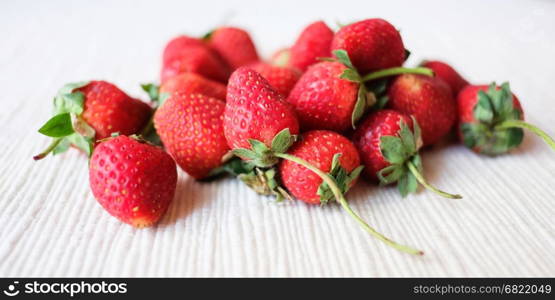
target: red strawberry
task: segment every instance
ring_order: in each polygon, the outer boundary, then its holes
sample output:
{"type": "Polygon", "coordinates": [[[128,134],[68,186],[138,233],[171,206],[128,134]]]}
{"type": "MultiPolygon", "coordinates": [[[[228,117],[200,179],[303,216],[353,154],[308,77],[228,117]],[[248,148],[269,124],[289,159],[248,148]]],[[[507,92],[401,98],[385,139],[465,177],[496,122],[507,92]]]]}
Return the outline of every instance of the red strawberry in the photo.
{"type": "MultiPolygon", "coordinates": [[[[331,131],[316,130],[306,132],[301,136],[301,140],[293,145],[289,150],[288,153],[306,161],[322,171],[328,173],[333,177],[340,177],[337,183],[344,193],[355,184],[359,174],[362,169],[358,152],[354,145],[346,138],[339,134],[331,131]],[[339,160],[334,163],[334,159],[339,160]]],[[[282,182],[289,192],[298,199],[311,204],[318,204],[325,203],[334,197],[330,190],[321,188],[323,180],[315,173],[301,165],[291,161],[283,160],[279,166],[279,170],[282,182]]]]}
{"type": "Polygon", "coordinates": [[[112,215],[122,221],[135,227],[144,227],[153,225],[162,217],[174,197],[177,181],[176,165],[172,158],[160,148],[134,139],[126,136],[118,136],[101,142],[95,149],[90,161],[89,177],[91,190],[99,203],[112,215]]]}
{"type": "Polygon", "coordinates": [[[466,146],[474,150],[475,152],[490,155],[496,155],[503,154],[518,146],[522,143],[524,133],[523,129],[527,129],[538,135],[555,150],[555,141],[546,133],[540,129],[523,121],[524,115],[521,105],[517,97],[511,92],[509,84],[505,83],[500,86],[493,83],[489,86],[483,85],[469,85],[462,89],[458,96],[459,128],[459,135],[466,146]]]}
{"type": "Polygon", "coordinates": [[[154,125],[159,136],[165,147],[181,168],[194,178],[201,179],[208,176],[212,170],[222,165],[222,158],[229,150],[223,131],[223,114],[225,107],[225,103],[217,99],[200,94],[192,94],[179,91],[172,94],[156,112],[154,118],[154,125]]]}
{"type": "Polygon", "coordinates": [[[169,41],[164,49],[163,54],[163,58],[162,62],[166,63],[176,59],[182,57],[189,47],[206,47],[205,42],[201,39],[191,37],[183,35],[175,38],[169,41]]]}
{"type": "Polygon", "coordinates": [[[300,78],[287,99],[295,108],[303,130],[318,129],[324,129],[342,132],[351,127],[352,123],[352,117],[356,102],[359,88],[359,84],[340,78],[347,67],[338,62],[320,62],[310,67],[300,78]]]}
{"type": "Polygon", "coordinates": [[[334,33],[323,21],[318,21],[311,24],[304,29],[292,47],[291,46],[289,64],[292,66],[304,71],[311,65],[317,62],[320,57],[328,57],[332,54],[330,49],[334,33]]]}
{"type": "Polygon", "coordinates": [[[265,78],[251,69],[244,67],[236,70],[231,76],[228,85],[226,106],[224,116],[224,131],[229,146],[233,149],[250,147],[249,139],[257,140],[269,146],[276,135],[283,130],[288,128],[291,134],[297,134],[299,131],[299,125],[294,110],[268,82],[265,78]]]}
{"type": "Polygon", "coordinates": [[[257,72],[265,78],[276,91],[286,98],[295,85],[302,73],[296,69],[291,67],[270,65],[270,64],[260,62],[247,66],[257,72]]]}
{"type": "Polygon", "coordinates": [[[381,69],[401,66],[406,59],[405,49],[400,35],[393,25],[382,19],[367,19],[342,27],[334,36],[331,47],[332,51],[342,49],[348,53],[355,68],[362,74],[381,69]]]}
{"type": "Polygon", "coordinates": [[[160,87],[160,94],[166,93],[167,94],[172,94],[176,92],[181,92],[189,94],[198,93],[225,101],[226,93],[226,86],[219,82],[213,81],[195,73],[184,73],[173,77],[163,83],[160,87]]]}
{"type": "Polygon", "coordinates": [[[450,198],[462,198],[458,195],[453,195],[440,191],[426,183],[422,175],[422,166],[420,156],[418,152],[422,144],[419,126],[405,114],[392,110],[384,109],[371,114],[363,120],[353,135],[353,140],[359,151],[365,166],[365,173],[371,180],[379,179],[382,184],[387,184],[397,182],[397,187],[403,196],[416,191],[418,182],[427,188],[443,196],[450,198]]]}
{"type": "Polygon", "coordinates": [[[450,87],[453,93],[454,97],[456,97],[461,89],[469,84],[458,72],[449,65],[443,62],[439,61],[424,61],[420,66],[426,67],[434,71],[436,77],[443,79],[450,87]]]}
{"type": "Polygon", "coordinates": [[[338,60],[331,59],[312,65],[300,78],[287,99],[295,108],[303,129],[325,129],[343,132],[351,127],[355,128],[357,122],[369,107],[382,108],[387,101],[386,90],[389,76],[407,73],[414,73],[432,75],[432,71],[426,68],[405,68],[399,67],[377,71],[363,76],[354,68],[348,53],[343,50],[335,50],[334,54],[338,60]]]}
{"type": "Polygon", "coordinates": [[[56,154],[66,151],[70,145],[76,146],[90,155],[94,142],[108,137],[113,133],[117,132],[124,135],[129,135],[137,133],[145,126],[151,116],[152,110],[150,106],[139,100],[131,98],[113,84],[103,81],[88,81],[68,84],[61,88],[54,100],[55,115],[38,131],[55,139],[48,149],[34,158],[39,160],[52,152],[56,154]]]}
{"type": "Polygon", "coordinates": [[[422,136],[424,145],[430,145],[435,143],[449,132],[456,120],[456,103],[453,98],[451,90],[447,84],[442,80],[438,78],[427,76],[411,74],[404,74],[397,77],[391,85],[388,92],[389,100],[388,104],[390,108],[415,117],[422,129],[422,136]]]}
{"type": "Polygon", "coordinates": [[[220,54],[233,70],[245,65],[253,63],[259,60],[259,58],[254,44],[250,36],[246,31],[239,28],[231,27],[220,27],[208,35],[207,39],[209,44],[220,54]]]}
{"type": "Polygon", "coordinates": [[[182,73],[191,72],[196,73],[208,78],[221,82],[226,82],[229,75],[229,68],[215,55],[206,47],[200,47],[196,46],[194,47],[187,47],[182,53],[182,55],[175,58],[164,63],[161,72],[161,81],[162,83],[172,77],[182,73]]]}

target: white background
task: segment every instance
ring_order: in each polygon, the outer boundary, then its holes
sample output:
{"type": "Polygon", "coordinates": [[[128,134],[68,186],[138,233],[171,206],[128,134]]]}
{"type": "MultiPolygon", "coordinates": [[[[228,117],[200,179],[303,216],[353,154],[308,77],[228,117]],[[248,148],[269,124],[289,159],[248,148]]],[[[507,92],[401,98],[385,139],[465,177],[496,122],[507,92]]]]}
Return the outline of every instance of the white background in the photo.
{"type": "Polygon", "coordinates": [[[361,183],[348,195],[354,208],[377,229],[399,241],[425,250],[425,257],[413,257],[391,249],[364,233],[336,204],[322,208],[295,202],[278,205],[230,179],[212,183],[197,183],[181,172],[174,203],[158,227],[136,230],[107,215],[89,192],[86,159],[75,151],[36,163],[30,158],[49,143],[35,131],[49,116],[52,97],[64,83],[99,78],[113,82],[132,95],[146,99],[137,84],[157,80],[162,49],[166,41],[181,32],[199,36],[220,23],[248,27],[264,57],[293,42],[302,27],[316,19],[325,19],[330,26],[369,17],[384,17],[400,29],[406,46],[414,53],[408,64],[416,64],[423,58],[447,59],[470,80],[477,83],[508,80],[525,107],[527,120],[555,135],[555,95],[553,91],[555,76],[555,1],[207,1],[26,1],[2,0],[0,6],[0,276],[555,276],[554,200],[555,154],[537,138],[527,134],[523,145],[511,155],[496,158],[480,157],[459,146],[440,146],[423,153],[426,176],[434,185],[466,196],[460,201],[442,199],[426,191],[401,199],[395,189],[361,183]]]}

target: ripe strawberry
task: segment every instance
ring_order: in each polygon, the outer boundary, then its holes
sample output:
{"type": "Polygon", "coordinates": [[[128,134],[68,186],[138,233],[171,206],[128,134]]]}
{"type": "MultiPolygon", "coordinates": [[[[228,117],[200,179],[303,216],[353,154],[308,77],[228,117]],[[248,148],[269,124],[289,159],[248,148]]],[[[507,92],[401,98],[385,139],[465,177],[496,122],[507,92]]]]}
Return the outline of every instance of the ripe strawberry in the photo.
{"type": "Polygon", "coordinates": [[[162,217],[174,197],[177,181],[176,165],[172,158],[160,148],[126,136],[118,136],[101,142],[95,149],[90,161],[89,177],[91,190],[96,199],[109,213],[123,222],[139,228],[153,225],[162,217]]]}
{"type": "Polygon", "coordinates": [[[358,149],[365,167],[365,173],[367,177],[373,180],[379,179],[382,184],[388,184],[396,182],[402,197],[417,190],[417,182],[436,193],[449,198],[462,198],[458,195],[452,195],[438,190],[427,183],[422,176],[422,163],[418,152],[422,144],[418,123],[404,114],[393,110],[385,109],[371,114],[363,120],[353,135],[353,141],[358,149]]]}
{"type": "MultiPolygon", "coordinates": [[[[318,175],[325,183],[327,187],[322,187],[322,192],[331,193],[347,212],[368,232],[392,247],[411,254],[422,254],[422,252],[393,242],[372,228],[353,212],[343,195],[343,188],[337,185],[338,181],[303,159],[287,153],[286,152],[295,140],[294,134],[298,133],[298,123],[293,109],[281,97],[260,74],[246,67],[238,68],[231,76],[228,87],[227,100],[224,115],[224,132],[228,143],[234,154],[247,161],[255,169],[249,174],[242,174],[242,179],[252,186],[251,180],[268,186],[268,190],[273,194],[283,194],[282,190],[277,184],[275,178],[275,169],[270,168],[278,163],[280,158],[288,160],[301,165],[318,175]]],[[[335,165],[339,164],[337,158],[335,165]]],[[[338,170],[338,174],[342,173],[338,170]]]]}
{"type": "Polygon", "coordinates": [[[484,85],[469,85],[462,89],[458,95],[459,131],[459,135],[464,144],[476,152],[488,155],[496,155],[503,154],[518,146],[522,143],[524,133],[522,129],[527,129],[538,135],[555,150],[555,141],[540,129],[523,121],[524,115],[521,105],[517,97],[511,92],[509,84],[505,83],[500,86],[493,83],[488,86],[484,85]]]}
{"type": "Polygon", "coordinates": [[[192,94],[179,91],[172,94],[156,112],[154,118],[154,125],[158,134],[166,149],[181,168],[194,178],[199,179],[207,177],[212,170],[222,165],[222,158],[229,150],[223,131],[223,114],[225,107],[225,103],[217,99],[200,94],[192,94]]]}
{"type": "Polygon", "coordinates": [[[285,66],[276,66],[261,62],[260,62],[247,66],[257,72],[265,78],[276,91],[286,98],[295,85],[298,80],[301,76],[301,72],[294,68],[285,66]]]}
{"type": "Polygon", "coordinates": [[[172,77],[182,73],[191,72],[196,73],[211,79],[221,82],[226,82],[229,75],[229,68],[211,52],[205,47],[188,47],[183,53],[183,55],[178,57],[163,64],[161,75],[161,81],[162,83],[172,77]]]}
{"type": "Polygon", "coordinates": [[[289,64],[292,66],[304,71],[311,65],[317,62],[318,58],[331,56],[331,45],[334,34],[332,30],[322,21],[317,21],[307,26],[302,32],[292,47],[291,46],[289,64]]]}
{"type": "Polygon", "coordinates": [[[166,81],[160,86],[160,95],[165,93],[169,95],[178,92],[190,94],[198,93],[225,101],[226,93],[226,86],[219,82],[213,81],[195,73],[182,73],[184,74],[177,75],[166,81]]]}
{"type": "MultiPolygon", "coordinates": [[[[331,131],[319,130],[315,130],[306,132],[302,135],[300,141],[296,143],[289,149],[288,153],[304,160],[335,178],[338,185],[341,189],[344,194],[355,184],[359,174],[362,169],[358,152],[354,145],[346,138],[339,134],[331,131]]],[[[288,160],[282,160],[279,166],[279,171],[283,184],[292,195],[298,199],[310,204],[319,204],[326,203],[334,197],[329,188],[318,175],[301,165],[288,160]]]]}
{"type": "Polygon", "coordinates": [[[300,78],[287,99],[294,107],[300,122],[303,130],[320,129],[325,129],[339,132],[343,132],[352,126],[352,117],[356,102],[360,85],[354,82],[340,78],[344,71],[349,68],[338,62],[329,62],[325,61],[311,66],[300,78]]]}
{"type": "Polygon", "coordinates": [[[405,49],[400,35],[393,25],[382,19],[367,19],[342,27],[334,36],[331,47],[332,51],[343,49],[348,53],[354,66],[360,74],[364,74],[381,69],[401,66],[406,59],[405,49]]]}
{"type": "Polygon", "coordinates": [[[399,67],[377,71],[363,76],[355,69],[347,52],[343,50],[337,50],[333,53],[338,59],[332,59],[312,65],[300,78],[287,99],[295,108],[303,129],[324,129],[342,132],[346,131],[351,125],[354,129],[357,122],[364,114],[368,108],[373,107],[380,108],[388,101],[385,94],[389,76],[407,73],[413,73],[431,75],[431,70],[424,68],[405,68],[399,67]]]}
{"type": "Polygon", "coordinates": [[[206,39],[211,47],[215,49],[228,64],[234,70],[238,68],[258,61],[259,59],[255,46],[250,36],[246,31],[239,28],[231,27],[221,27],[208,34],[206,39]]]}
{"type": "Polygon", "coordinates": [[[166,63],[181,57],[185,54],[182,54],[190,47],[206,47],[205,42],[201,39],[182,35],[177,37],[176,37],[169,41],[164,49],[163,54],[163,58],[162,62],[166,63]]]}
{"type": "Polygon", "coordinates": [[[415,117],[422,129],[422,136],[424,145],[430,145],[435,143],[449,132],[456,120],[456,103],[453,98],[451,90],[447,84],[442,80],[434,77],[410,74],[404,74],[397,77],[390,86],[388,93],[389,100],[388,105],[392,109],[415,117]]]}
{"type": "Polygon", "coordinates": [[[161,72],[161,83],[172,77],[181,73],[192,72],[220,82],[226,82],[230,72],[229,67],[219,54],[202,40],[185,36],[180,36],[170,41],[165,48],[163,54],[163,64],[161,72]]]}
{"type": "Polygon", "coordinates": [[[74,145],[90,155],[95,141],[103,139],[116,132],[126,135],[138,133],[146,124],[152,112],[151,107],[142,101],[131,98],[113,84],[103,81],[88,81],[86,82],[70,83],[61,88],[54,100],[54,116],[39,129],[40,133],[54,138],[52,144],[42,153],[34,157],[35,160],[42,159],[51,152],[55,154],[65,152],[70,145],[74,145]]]}
{"type": "Polygon", "coordinates": [[[449,65],[443,62],[439,61],[424,61],[421,65],[422,67],[426,67],[434,71],[436,77],[438,77],[442,79],[448,84],[452,91],[454,97],[456,97],[461,89],[468,85],[468,81],[463,78],[456,70],[449,65]]]}
{"type": "Polygon", "coordinates": [[[257,140],[269,146],[276,135],[284,129],[288,128],[291,134],[297,134],[299,131],[299,125],[294,110],[268,82],[267,80],[255,71],[246,67],[238,68],[231,76],[228,84],[227,99],[224,116],[224,131],[228,144],[232,149],[250,147],[249,139],[257,140]]]}

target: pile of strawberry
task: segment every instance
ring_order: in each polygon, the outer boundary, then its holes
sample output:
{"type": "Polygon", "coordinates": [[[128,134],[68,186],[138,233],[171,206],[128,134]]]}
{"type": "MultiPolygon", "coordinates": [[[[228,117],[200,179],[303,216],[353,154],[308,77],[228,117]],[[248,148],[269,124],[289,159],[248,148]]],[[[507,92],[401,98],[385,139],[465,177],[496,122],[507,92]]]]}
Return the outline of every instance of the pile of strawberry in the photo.
{"type": "Polygon", "coordinates": [[[555,142],[541,130],[523,121],[523,111],[518,99],[511,92],[508,84],[471,85],[446,63],[430,60],[415,68],[402,67],[409,54],[397,29],[384,19],[369,19],[343,26],[335,33],[323,21],[315,22],[304,29],[291,48],[278,51],[269,61],[262,61],[248,33],[240,28],[221,27],[201,38],[178,36],[166,45],[163,54],[160,87],[153,84],[142,85],[151,98],[150,105],[129,96],[112,84],[104,81],[91,81],[67,84],[54,97],[54,115],[38,132],[53,138],[52,144],[34,159],[63,152],[74,146],[89,155],[90,185],[94,196],[108,212],[122,221],[137,227],[152,226],[162,217],[174,197],[177,181],[176,164],[195,179],[203,180],[230,173],[260,194],[276,196],[278,200],[295,198],[310,204],[325,204],[335,200],[369,233],[393,247],[412,254],[423,254],[418,250],[398,244],[374,230],[351,209],[344,195],[356,183],[361,172],[367,180],[384,184],[396,184],[402,197],[416,191],[419,184],[440,195],[450,198],[462,198],[433,187],[424,179],[420,151],[427,146],[435,144],[455,129],[463,144],[480,154],[495,155],[506,153],[522,143],[524,128],[536,133],[555,149],[555,142]]]}

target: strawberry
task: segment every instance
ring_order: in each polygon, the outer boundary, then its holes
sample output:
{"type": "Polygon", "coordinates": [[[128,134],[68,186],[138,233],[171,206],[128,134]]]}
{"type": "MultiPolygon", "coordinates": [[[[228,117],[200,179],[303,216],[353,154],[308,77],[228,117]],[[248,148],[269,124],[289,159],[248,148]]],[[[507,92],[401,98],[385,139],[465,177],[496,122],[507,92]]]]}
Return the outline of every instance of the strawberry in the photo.
{"type": "Polygon", "coordinates": [[[206,39],[211,47],[216,50],[229,65],[234,70],[242,66],[259,61],[259,57],[254,44],[250,36],[246,31],[239,28],[231,27],[220,27],[207,35],[206,39]]]}
{"type": "Polygon", "coordinates": [[[373,113],[364,119],[354,133],[352,138],[360,153],[365,167],[365,173],[367,177],[373,180],[379,179],[381,184],[388,184],[396,182],[400,193],[403,197],[412,192],[416,191],[418,182],[427,188],[445,197],[457,199],[462,197],[443,192],[429,185],[422,176],[422,165],[419,150],[422,145],[421,132],[417,122],[401,112],[385,109],[373,113]]]}
{"type": "Polygon", "coordinates": [[[458,105],[459,121],[459,135],[464,144],[476,152],[488,155],[496,155],[503,154],[520,145],[523,139],[524,133],[523,129],[528,129],[542,138],[549,146],[555,150],[555,141],[546,133],[537,127],[523,121],[524,115],[521,104],[518,99],[511,91],[508,83],[503,83],[500,87],[493,83],[488,86],[484,85],[468,85],[460,91],[457,101],[458,105]]]}
{"type": "Polygon", "coordinates": [[[300,77],[301,76],[301,72],[294,68],[285,66],[277,66],[268,64],[267,63],[260,62],[247,66],[257,72],[265,78],[275,90],[279,93],[285,98],[287,97],[300,77]]]}
{"type": "MultiPolygon", "coordinates": [[[[357,150],[353,144],[348,139],[337,133],[331,131],[319,130],[314,130],[303,133],[299,142],[295,143],[289,150],[288,153],[306,161],[322,171],[331,175],[336,181],[342,192],[345,193],[355,184],[359,174],[363,167],[360,164],[360,158],[357,150]]],[[[326,203],[333,198],[333,194],[328,187],[318,175],[301,165],[288,160],[282,160],[279,166],[279,173],[283,184],[292,195],[298,199],[310,204],[319,204],[326,203]]]]}
{"type": "Polygon", "coordinates": [[[269,146],[276,135],[284,129],[288,128],[291,134],[297,134],[299,131],[299,125],[294,110],[270,84],[265,78],[255,71],[246,67],[243,67],[236,70],[231,76],[228,85],[225,111],[224,116],[224,131],[228,144],[232,149],[250,147],[249,139],[257,140],[269,146]]]}
{"type": "Polygon", "coordinates": [[[424,61],[421,65],[422,67],[426,67],[434,71],[436,77],[438,77],[442,79],[448,84],[452,91],[454,97],[456,97],[461,89],[468,85],[468,81],[463,78],[456,70],[449,65],[443,62],[439,61],[424,61]]]}
{"type": "MultiPolygon", "coordinates": [[[[294,111],[270,85],[261,75],[249,68],[243,67],[236,70],[231,76],[229,81],[226,106],[224,114],[224,132],[228,143],[234,154],[245,160],[248,167],[246,173],[240,174],[239,178],[259,192],[273,194],[279,197],[289,197],[279,185],[276,179],[276,171],[274,166],[279,163],[279,159],[284,159],[303,166],[320,177],[325,184],[320,188],[324,204],[332,195],[353,218],[368,232],[396,249],[413,254],[422,254],[422,252],[393,242],[373,229],[352,211],[343,194],[351,184],[359,171],[353,171],[350,175],[346,175],[344,169],[339,167],[339,157],[334,155],[328,157],[332,161],[325,164],[333,165],[330,171],[335,178],[319,169],[303,159],[286,152],[296,139],[295,135],[299,131],[298,124],[294,111]],[[340,181],[338,176],[349,176],[348,180],[344,178],[340,181]]],[[[316,145],[310,144],[311,150],[316,145]]],[[[337,141],[338,137],[332,140],[337,141]]],[[[354,154],[345,154],[349,156],[354,154]]]]}
{"type": "Polygon", "coordinates": [[[226,105],[223,101],[200,94],[188,93],[177,91],[170,96],[155,113],[154,120],[154,125],[158,134],[166,149],[182,169],[194,178],[199,179],[207,177],[212,170],[222,165],[222,158],[229,150],[223,131],[223,113],[226,105]]]}
{"type": "Polygon", "coordinates": [[[400,35],[393,25],[382,19],[368,19],[347,25],[341,28],[334,36],[331,46],[332,51],[341,49],[346,51],[349,55],[353,64],[360,74],[364,74],[377,70],[394,67],[401,66],[405,60],[406,56],[404,45],[400,35]]]}
{"type": "Polygon", "coordinates": [[[159,91],[161,95],[165,93],[169,95],[178,92],[190,94],[198,93],[225,101],[226,95],[226,87],[224,84],[206,78],[200,75],[193,73],[183,73],[172,78],[166,81],[161,85],[159,91]]]}
{"type": "Polygon", "coordinates": [[[226,82],[229,75],[229,70],[227,66],[205,47],[190,47],[185,50],[182,56],[178,57],[163,64],[161,75],[161,81],[162,83],[172,77],[182,73],[191,72],[196,73],[211,79],[221,82],[226,82]]]}
{"type": "Polygon", "coordinates": [[[220,82],[226,82],[230,72],[229,67],[219,54],[202,40],[185,36],[180,36],[170,41],[165,48],[163,54],[163,64],[161,72],[161,83],[172,77],[181,73],[192,72],[220,82]]]}
{"type": "Polygon", "coordinates": [[[190,47],[206,47],[205,42],[201,39],[182,35],[177,37],[176,37],[169,41],[164,49],[163,54],[163,58],[162,62],[166,63],[176,59],[182,57],[184,52],[190,47]]]}
{"type": "Polygon", "coordinates": [[[89,177],[92,193],[105,210],[123,222],[139,228],[153,225],[162,217],[172,200],[176,189],[177,179],[176,165],[172,158],[160,148],[127,136],[117,136],[100,142],[94,151],[90,161],[89,177]]]}
{"type": "Polygon", "coordinates": [[[389,99],[388,106],[392,109],[415,117],[422,129],[422,136],[424,145],[430,145],[435,143],[448,133],[456,120],[456,103],[453,98],[451,90],[447,84],[441,79],[434,77],[411,74],[404,74],[397,77],[393,82],[389,88],[388,95],[389,99]]]}
{"type": "Polygon", "coordinates": [[[399,67],[377,71],[363,77],[354,67],[347,52],[343,50],[338,50],[333,53],[338,59],[321,62],[311,66],[300,78],[287,99],[295,108],[303,129],[323,129],[344,132],[352,126],[354,128],[367,109],[373,106],[381,107],[386,100],[384,96],[388,76],[406,73],[432,74],[430,70],[425,68],[416,68],[412,69],[399,67]]]}
{"type": "Polygon", "coordinates": [[[51,145],[42,153],[34,157],[35,160],[42,159],[51,152],[55,154],[65,152],[72,144],[90,155],[95,141],[103,139],[116,132],[126,135],[138,133],[147,123],[152,111],[151,107],[142,101],[131,98],[113,84],[103,81],[88,81],[67,84],[59,90],[54,100],[54,116],[40,128],[39,132],[54,139],[51,145]]]}
{"type": "Polygon", "coordinates": [[[334,33],[323,21],[317,21],[307,26],[302,32],[290,50],[290,58],[289,63],[290,65],[299,69],[304,72],[309,66],[317,62],[320,57],[328,57],[332,54],[330,49],[334,33]]]}
{"type": "Polygon", "coordinates": [[[339,132],[343,132],[352,126],[352,115],[358,98],[359,84],[340,78],[341,74],[348,68],[339,62],[330,62],[324,61],[311,66],[300,78],[287,99],[294,107],[302,127],[304,130],[319,129],[325,129],[339,132]]]}

